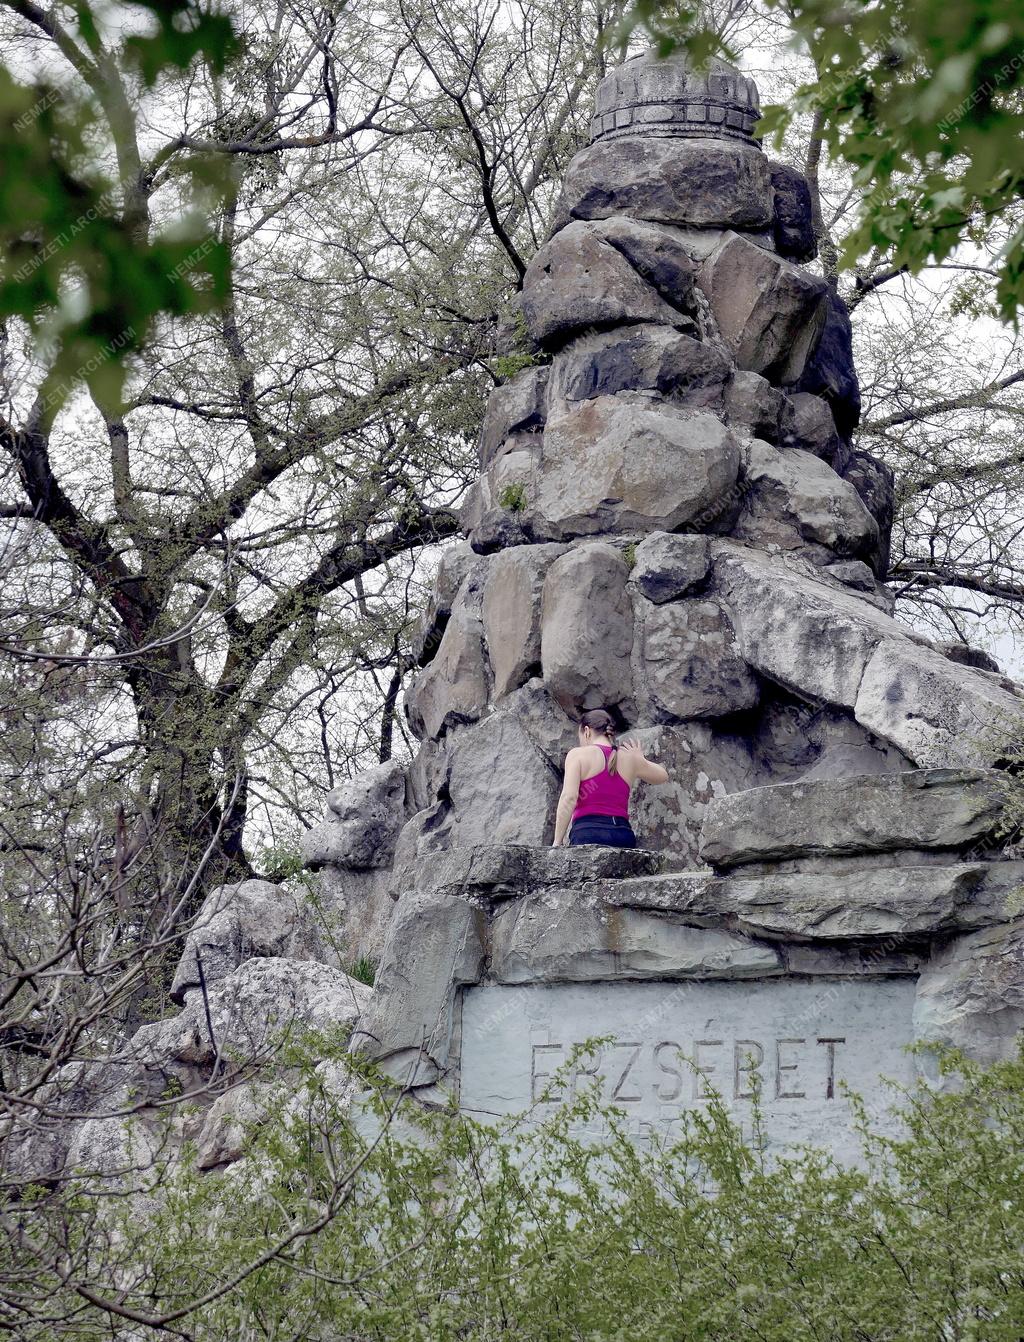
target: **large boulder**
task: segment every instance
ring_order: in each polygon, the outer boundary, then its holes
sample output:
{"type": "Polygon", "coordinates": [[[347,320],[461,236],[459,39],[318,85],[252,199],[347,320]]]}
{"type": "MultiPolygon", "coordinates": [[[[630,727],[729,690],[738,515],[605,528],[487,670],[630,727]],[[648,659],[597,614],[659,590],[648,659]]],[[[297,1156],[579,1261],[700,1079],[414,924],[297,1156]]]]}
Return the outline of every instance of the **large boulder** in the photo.
{"type": "Polygon", "coordinates": [[[632,663],[637,699],[642,715],[656,721],[712,718],[752,708],[759,700],[758,680],[737,653],[731,622],[718,601],[695,598],[660,605],[638,602],[632,663]]]}
{"type": "MultiPolygon", "coordinates": [[[[1015,1056],[1019,1045],[1019,1033],[1024,1027],[1024,918],[1018,917],[1006,923],[957,938],[934,954],[920,977],[914,1012],[914,1027],[917,1038],[962,1049],[984,1064],[1015,1056]]],[[[928,1070],[937,1071],[933,1062],[928,1070]]]]}
{"type": "Polygon", "coordinates": [[[507,703],[473,728],[458,732],[452,746],[448,786],[452,822],[447,841],[458,846],[501,843],[536,844],[550,843],[553,831],[555,806],[561,785],[561,775],[532,736],[514,704],[507,703]]]}
{"type": "Polygon", "coordinates": [[[823,398],[805,392],[795,392],[785,397],[779,421],[779,447],[802,449],[820,458],[840,473],[849,456],[849,451],[839,438],[830,406],[823,398]]]}
{"type": "Polygon", "coordinates": [[[360,773],[329,793],[327,798],[329,813],[326,819],[303,835],[302,852],[307,864],[315,868],[328,863],[360,869],[387,867],[391,862],[398,833],[406,818],[405,797],[405,766],[399,761],[393,760],[360,773]]]}
{"type": "Polygon", "coordinates": [[[633,610],[625,587],[630,571],[621,551],[603,542],[575,546],[553,563],[543,584],[541,656],[544,683],[554,698],[568,712],[623,703],[631,698],[630,652],[633,644],[633,610]]]}
{"type": "Polygon", "coordinates": [[[1007,742],[1019,739],[1024,712],[1024,701],[986,673],[952,663],[922,640],[860,598],[821,578],[798,560],[758,554],[728,541],[712,541],[715,590],[731,614],[739,652],[754,669],[800,695],[825,704],[851,708],[859,724],[898,747],[912,763],[925,767],[989,766],[1007,755],[1007,742]]]}
{"type": "Polygon", "coordinates": [[[636,271],[674,307],[691,316],[696,314],[696,298],[694,290],[694,278],[697,267],[686,238],[681,231],[628,218],[620,215],[597,222],[594,226],[599,235],[622,253],[636,271]]]}
{"type": "Polygon", "coordinates": [[[473,551],[467,541],[447,545],[442,551],[428,600],[423,612],[417,622],[411,640],[413,657],[417,665],[426,665],[437,653],[457,595],[467,587],[479,587],[488,562],[473,551]]]}
{"type": "Polygon", "coordinates": [[[635,591],[648,601],[657,604],[677,600],[702,584],[710,569],[710,557],[707,538],[700,534],[685,534],[654,532],[636,546],[629,581],[630,590],[635,591]]]}
{"type": "Polygon", "coordinates": [[[756,787],[713,801],[705,814],[701,843],[701,857],[721,868],[747,863],[800,857],[914,849],[960,850],[989,839],[999,827],[1004,807],[1004,792],[996,771],[925,769],[908,772],[756,787]]]}
{"type": "Polygon", "coordinates": [[[515,432],[534,432],[542,428],[545,420],[546,387],[549,370],[546,365],[522,368],[513,378],[493,389],[488,399],[480,434],[479,451],[481,468],[485,468],[502,447],[508,437],[515,432]]]}
{"type": "Polygon", "coordinates": [[[870,551],[877,541],[877,525],[854,488],[835,473],[828,464],[811,453],[798,449],[780,450],[755,438],[743,446],[745,491],[743,511],[732,534],[760,545],[796,548],[809,541],[840,555],[855,555],[870,551]]]}
{"type": "Polygon", "coordinates": [[[419,737],[436,737],[455,723],[473,721],[484,712],[488,699],[488,685],[484,658],[482,621],[462,603],[456,601],[434,659],[417,674],[405,691],[405,711],[412,730],[419,737]]]}
{"type": "Polygon", "coordinates": [[[523,313],[531,337],[545,347],[556,347],[582,331],[644,321],[673,324],[681,320],[680,313],[668,303],[632,267],[619,250],[607,243],[592,226],[579,222],[568,227],[539,249],[529,264],[523,282],[523,313]]]}
{"type": "Polygon", "coordinates": [[[806,177],[796,169],[780,162],[769,162],[769,168],[773,202],[773,233],[776,250],[782,256],[797,262],[812,261],[817,255],[817,244],[813,227],[810,188],[806,177]]]}
{"type": "Polygon", "coordinates": [[[697,275],[697,283],[706,294],[719,331],[740,368],[761,374],[776,384],[790,384],[799,380],[824,328],[827,312],[827,284],[817,276],[759,247],[736,233],[730,233],[705,261],[697,275]]]}
{"type": "Polygon", "coordinates": [[[580,401],[625,391],[652,390],[690,407],[720,406],[731,367],[719,349],[665,326],[637,325],[579,338],[555,357],[552,379],[553,389],[567,401],[580,401]]]}
{"type": "Polygon", "coordinates": [[[861,407],[861,396],[852,354],[852,328],[846,304],[834,291],[827,290],[825,318],[818,338],[794,386],[794,390],[811,392],[821,396],[830,404],[839,433],[848,440],[859,422],[861,407]]]}
{"type": "Polygon", "coordinates": [[[757,147],[735,141],[662,139],[654,137],[599,141],[578,153],[567,168],[551,231],[565,228],[571,220],[593,220],[621,214],[643,220],[703,228],[766,229],[772,224],[772,197],[768,161],[757,147]]]}
{"type": "Polygon", "coordinates": [[[483,623],[493,679],[493,696],[495,700],[516,689],[539,670],[541,658],[541,593],[548,568],[565,550],[564,546],[554,545],[515,546],[497,553],[491,563],[483,598],[483,623]]]}
{"type": "Polygon", "coordinates": [[[308,961],[336,961],[326,931],[309,899],[285,888],[262,880],[248,880],[236,884],[219,886],[209,892],[190,930],[171,984],[171,999],[182,1003],[186,992],[205,982],[207,988],[227,977],[249,959],[269,957],[308,961]]]}
{"type": "Polygon", "coordinates": [[[682,529],[689,522],[711,511],[736,482],[740,459],[739,446],[729,430],[710,412],[681,410],[669,404],[605,396],[578,403],[551,415],[545,435],[543,467],[537,488],[534,525],[552,540],[597,533],[682,529]]]}
{"type": "Polygon", "coordinates": [[[725,393],[725,407],[729,422],[736,431],[744,431],[750,436],[776,445],[780,437],[780,419],[784,403],[784,394],[759,374],[748,370],[736,370],[725,393]]]}

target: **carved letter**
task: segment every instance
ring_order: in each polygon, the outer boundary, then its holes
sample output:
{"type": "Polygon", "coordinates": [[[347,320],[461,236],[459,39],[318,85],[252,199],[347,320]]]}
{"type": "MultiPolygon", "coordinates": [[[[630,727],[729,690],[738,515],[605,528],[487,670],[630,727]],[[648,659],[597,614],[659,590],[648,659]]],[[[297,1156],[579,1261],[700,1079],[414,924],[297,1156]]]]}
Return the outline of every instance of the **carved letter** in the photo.
{"type": "Polygon", "coordinates": [[[678,1057],[680,1050],[679,1045],[672,1041],[662,1041],[654,1047],[654,1059],[660,1070],[670,1077],[674,1078],[675,1084],[670,1093],[665,1093],[659,1085],[655,1082],[655,1093],[658,1099],[664,1101],[674,1101],[678,1099],[681,1093],[683,1081],[682,1069],[666,1065],[661,1056],[664,1049],[672,1049],[672,1056],[678,1057]]]}
{"type": "Polygon", "coordinates": [[[642,1098],[640,1094],[630,1095],[621,1095],[620,1091],[633,1065],[639,1056],[641,1043],[618,1043],[614,1046],[632,1050],[626,1065],[614,1087],[611,1097],[613,1101],[630,1102],[639,1102],[642,1098]]]}
{"type": "MultiPolygon", "coordinates": [[[[531,1102],[536,1102],[538,1098],[538,1091],[543,1092],[543,1084],[538,1088],[538,1082],[542,1081],[551,1075],[551,1073],[537,1070],[538,1055],[547,1052],[560,1051],[564,1048],[562,1044],[536,1044],[532,1046],[531,1067],[531,1102]]],[[[545,1061],[542,1057],[539,1061],[545,1061]]]]}
{"type": "Polygon", "coordinates": [[[784,1038],[776,1040],[776,1079],[775,1094],[776,1098],[805,1098],[805,1092],[797,1090],[784,1090],[782,1073],[786,1071],[796,1071],[799,1064],[795,1062],[787,1063],[783,1061],[782,1049],[785,1044],[803,1044],[806,1040],[797,1038],[784,1038]]]}
{"type": "Polygon", "coordinates": [[[722,1046],[724,1040],[694,1040],[694,1066],[700,1071],[695,1071],[694,1082],[694,1098],[706,1098],[708,1093],[705,1087],[706,1078],[700,1073],[712,1073],[716,1070],[712,1064],[708,1063],[701,1058],[700,1050],[703,1048],[718,1047],[722,1046]]]}
{"type": "Polygon", "coordinates": [[[834,1098],[835,1092],[835,1045],[847,1042],[845,1037],[821,1037],[817,1039],[817,1044],[823,1044],[827,1046],[827,1065],[828,1069],[826,1087],[826,1098],[834,1098]]]}
{"type": "Polygon", "coordinates": [[[763,1047],[755,1040],[737,1039],[734,1045],[734,1098],[753,1098],[755,1092],[753,1087],[749,1090],[741,1090],[741,1078],[749,1076],[752,1082],[759,1071],[763,1058],[763,1047]]]}

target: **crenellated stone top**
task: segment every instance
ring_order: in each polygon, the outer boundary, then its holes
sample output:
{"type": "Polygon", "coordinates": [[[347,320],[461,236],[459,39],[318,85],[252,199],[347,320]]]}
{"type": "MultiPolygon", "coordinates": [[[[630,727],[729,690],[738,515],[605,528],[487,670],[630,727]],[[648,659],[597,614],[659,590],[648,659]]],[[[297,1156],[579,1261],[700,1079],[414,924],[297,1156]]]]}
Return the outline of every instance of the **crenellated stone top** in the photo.
{"type": "Polygon", "coordinates": [[[661,59],[653,49],[611,70],[597,87],[591,141],[628,136],[695,137],[740,139],[760,149],[753,137],[754,126],[761,117],[757,85],[724,60],[711,58],[704,69],[696,70],[685,51],[661,59]]]}

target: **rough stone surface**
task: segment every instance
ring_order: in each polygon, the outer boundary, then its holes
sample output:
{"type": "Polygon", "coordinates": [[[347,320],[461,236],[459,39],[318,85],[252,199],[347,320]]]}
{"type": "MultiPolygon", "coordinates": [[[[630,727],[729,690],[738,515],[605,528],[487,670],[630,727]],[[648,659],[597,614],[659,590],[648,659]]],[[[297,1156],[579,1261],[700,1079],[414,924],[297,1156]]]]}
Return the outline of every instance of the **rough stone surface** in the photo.
{"type": "Polygon", "coordinates": [[[707,296],[718,328],[741,369],[760,373],[776,384],[797,383],[821,335],[827,312],[825,281],[795,265],[761,249],[738,234],[729,234],[698,271],[697,282],[707,296]]]}
{"type": "Polygon", "coordinates": [[[611,333],[586,336],[576,341],[555,358],[553,382],[558,392],[570,402],[615,394],[622,391],[654,390],[681,404],[697,408],[720,406],[731,369],[722,352],[687,335],[666,327],[641,325],[618,328],[611,333]]]}
{"type": "MultiPolygon", "coordinates": [[[[1001,925],[958,938],[935,954],[922,973],[913,1012],[916,1037],[964,1049],[970,1056],[987,1063],[1015,1056],[1018,1045],[1018,1034],[1024,1026],[1024,919],[1017,917],[1001,925]]],[[[934,1062],[928,1070],[935,1076],[934,1062]]]]}
{"type": "Polygon", "coordinates": [[[847,441],[860,421],[861,397],[852,354],[852,329],[846,305],[838,295],[827,290],[825,319],[818,339],[793,387],[798,391],[806,391],[820,395],[830,404],[839,433],[847,441]]]}
{"type": "Polygon", "coordinates": [[[515,547],[499,552],[490,566],[483,598],[483,622],[493,681],[493,699],[498,699],[520,686],[539,670],[541,657],[540,599],[547,570],[566,547],[555,545],[515,547]]]}
{"type": "Polygon", "coordinates": [[[648,601],[658,604],[677,600],[699,586],[708,574],[710,563],[707,538],[698,534],[677,534],[654,531],[635,548],[633,565],[630,571],[629,587],[648,601]]]}
{"type": "Polygon", "coordinates": [[[412,652],[417,665],[425,665],[436,653],[458,592],[466,584],[474,585],[474,576],[486,567],[486,560],[482,560],[465,541],[448,546],[442,552],[430,597],[412,635],[412,652]]]}
{"type": "Polygon", "coordinates": [[[754,707],[759,697],[759,683],[737,652],[730,620],[717,601],[695,598],[657,606],[644,603],[638,606],[633,655],[633,674],[641,711],[646,718],[663,721],[719,717],[754,707]]]}
{"type": "Polygon", "coordinates": [[[572,220],[596,220],[618,215],[657,222],[705,228],[762,229],[772,224],[771,186],[767,161],[758,150],[735,142],[692,141],[630,139],[602,141],[578,153],[568,166],[551,231],[562,229],[572,220]]]}
{"type": "Polygon", "coordinates": [[[435,657],[414,679],[405,692],[405,711],[413,731],[420,737],[436,737],[455,723],[476,720],[484,712],[489,697],[483,650],[483,626],[480,619],[456,603],[446,627],[435,657]]]}
{"type": "Polygon", "coordinates": [[[780,255],[796,262],[806,262],[814,259],[817,254],[817,245],[812,224],[810,188],[806,178],[801,172],[783,163],[770,162],[769,166],[773,200],[773,232],[776,249],[780,255]]]}
{"type": "Polygon", "coordinates": [[[694,278],[697,267],[684,238],[673,229],[620,216],[614,216],[594,224],[596,232],[619,251],[643,279],[674,307],[690,316],[696,315],[696,300],[694,292],[694,278]]]}
{"type": "Polygon", "coordinates": [[[840,854],[910,848],[961,849],[992,837],[1001,822],[1005,794],[996,771],[924,769],[911,772],[786,784],[754,788],[713,801],[705,814],[701,845],[702,858],[720,868],[748,862],[816,854],[840,854]]]}
{"type": "Polygon", "coordinates": [[[529,264],[523,283],[523,314],[531,337],[545,347],[555,347],[581,331],[631,322],[646,321],[674,324],[681,316],[633,268],[618,249],[605,242],[593,227],[579,222],[564,229],[538,251],[529,264]]]}
{"type": "Polygon", "coordinates": [[[583,402],[551,417],[545,435],[544,466],[536,501],[537,524],[550,540],[597,533],[635,532],[651,529],[677,530],[692,522],[697,530],[704,518],[710,516],[736,481],[740,458],[739,447],[729,430],[712,413],[686,411],[664,403],[639,403],[616,396],[583,402]]]}
{"type": "Polygon", "coordinates": [[[493,919],[489,975],[499,983],[572,982],[645,978],[692,977],[748,978],[783,972],[782,960],[776,949],[724,932],[693,927],[677,921],[632,909],[614,910],[592,902],[582,903],[576,890],[552,891],[524,899],[498,912],[493,919]]]}
{"type": "Polygon", "coordinates": [[[544,585],[542,603],[541,658],[545,686],[568,713],[595,707],[610,707],[628,700],[631,694],[630,653],[633,642],[633,613],[626,587],[629,569],[621,551],[600,541],[571,549],[550,565],[544,585]]]}
{"type": "Polygon", "coordinates": [[[754,438],[743,448],[743,472],[747,488],[741,520],[732,533],[738,537],[771,542],[782,548],[794,548],[807,541],[821,545],[838,554],[858,554],[871,551],[877,541],[877,526],[853,487],[843,481],[822,459],[798,448],[781,451],[754,438]]]}
{"type": "Polygon", "coordinates": [[[189,933],[172,982],[171,997],[180,1004],[187,989],[200,987],[200,969],[208,987],[223,979],[253,957],[289,957],[293,959],[326,961],[333,958],[324,928],[315,911],[303,896],[263,880],[251,880],[215,888],[209,893],[189,933]]]}
{"type": "Polygon", "coordinates": [[[745,430],[749,436],[775,444],[779,441],[781,416],[785,395],[759,374],[748,370],[736,370],[725,396],[725,407],[731,424],[738,430],[745,430]]]}
{"type": "Polygon", "coordinates": [[[545,419],[546,392],[549,369],[544,365],[524,368],[511,379],[494,390],[488,399],[480,435],[480,463],[482,468],[486,467],[512,433],[521,431],[534,432],[542,429],[545,419]]]}
{"type": "Polygon", "coordinates": [[[533,844],[550,843],[555,805],[560,787],[560,779],[512,706],[499,709],[474,728],[459,733],[453,743],[449,787],[453,826],[448,841],[459,846],[506,842],[533,844]]]}
{"type": "Polygon", "coordinates": [[[390,761],[375,768],[360,773],[328,794],[329,816],[319,825],[314,827],[303,836],[301,847],[307,864],[314,868],[330,863],[360,869],[387,867],[391,862],[398,833],[406,818],[405,799],[405,768],[400,761],[390,761]]]}
{"type": "Polygon", "coordinates": [[[880,642],[866,665],[855,702],[857,720],[898,745],[921,766],[986,766],[1006,757],[1012,743],[1020,742],[1024,720],[1024,700],[1004,689],[997,679],[951,662],[935,650],[914,645],[902,638],[890,638],[880,642]]]}
{"type": "Polygon", "coordinates": [[[731,928],[755,937],[833,942],[884,939],[915,942],[927,936],[941,936],[994,924],[1006,916],[1006,900],[1024,881],[1024,862],[976,862],[923,866],[885,866],[849,869],[837,863],[835,869],[751,875],[741,873],[720,877],[702,873],[670,873],[612,883],[596,882],[586,890],[591,898],[620,905],[675,913],[692,922],[725,920],[731,928]]]}
{"type": "Polygon", "coordinates": [[[806,392],[794,392],[784,398],[779,427],[779,445],[786,448],[800,448],[815,455],[841,473],[848,454],[838,435],[831,409],[825,399],[806,392]]]}
{"type": "Polygon", "coordinates": [[[391,1076],[420,1085],[430,1085],[447,1066],[452,1039],[454,987],[478,981],[484,968],[481,913],[463,900],[434,892],[409,892],[399,900],[382,955],[373,993],[353,1036],[351,1047],[376,1061],[391,1076]]]}
{"type": "Polygon", "coordinates": [[[877,577],[883,580],[888,573],[895,502],[894,474],[890,468],[866,452],[854,451],[842,468],[843,477],[854,487],[878,526],[878,538],[876,544],[865,556],[877,577]]]}

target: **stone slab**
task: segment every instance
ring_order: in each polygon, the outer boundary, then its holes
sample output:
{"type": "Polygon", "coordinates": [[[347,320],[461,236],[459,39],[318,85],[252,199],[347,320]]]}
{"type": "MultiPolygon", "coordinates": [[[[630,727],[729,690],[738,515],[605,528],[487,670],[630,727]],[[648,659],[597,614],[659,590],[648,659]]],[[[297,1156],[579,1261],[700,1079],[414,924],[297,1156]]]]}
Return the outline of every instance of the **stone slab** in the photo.
{"type": "Polygon", "coordinates": [[[571,1094],[574,1086],[600,1084],[602,1098],[625,1112],[629,1129],[642,1142],[677,1135],[683,1112],[708,1107],[702,1086],[712,1083],[743,1127],[749,1132],[755,1076],[760,1083],[767,1152],[803,1142],[829,1148],[839,1160],[856,1161],[858,1150],[843,1082],[867,1096],[870,1110],[886,1128],[886,1091],[878,1078],[886,1076],[905,1086],[914,1080],[914,1063],[903,1047],[911,1042],[915,979],[900,977],[844,981],[770,980],[744,983],[707,981],[471,987],[463,995],[460,1102],[463,1110],[483,1119],[532,1109],[537,1119],[554,1110],[555,1102],[540,1102],[553,1073],[568,1061],[573,1045],[604,1035],[613,1037],[591,1060],[581,1059],[560,1094],[571,1094]],[[705,1080],[696,1074],[691,1061],[699,1061],[705,1080]]]}

